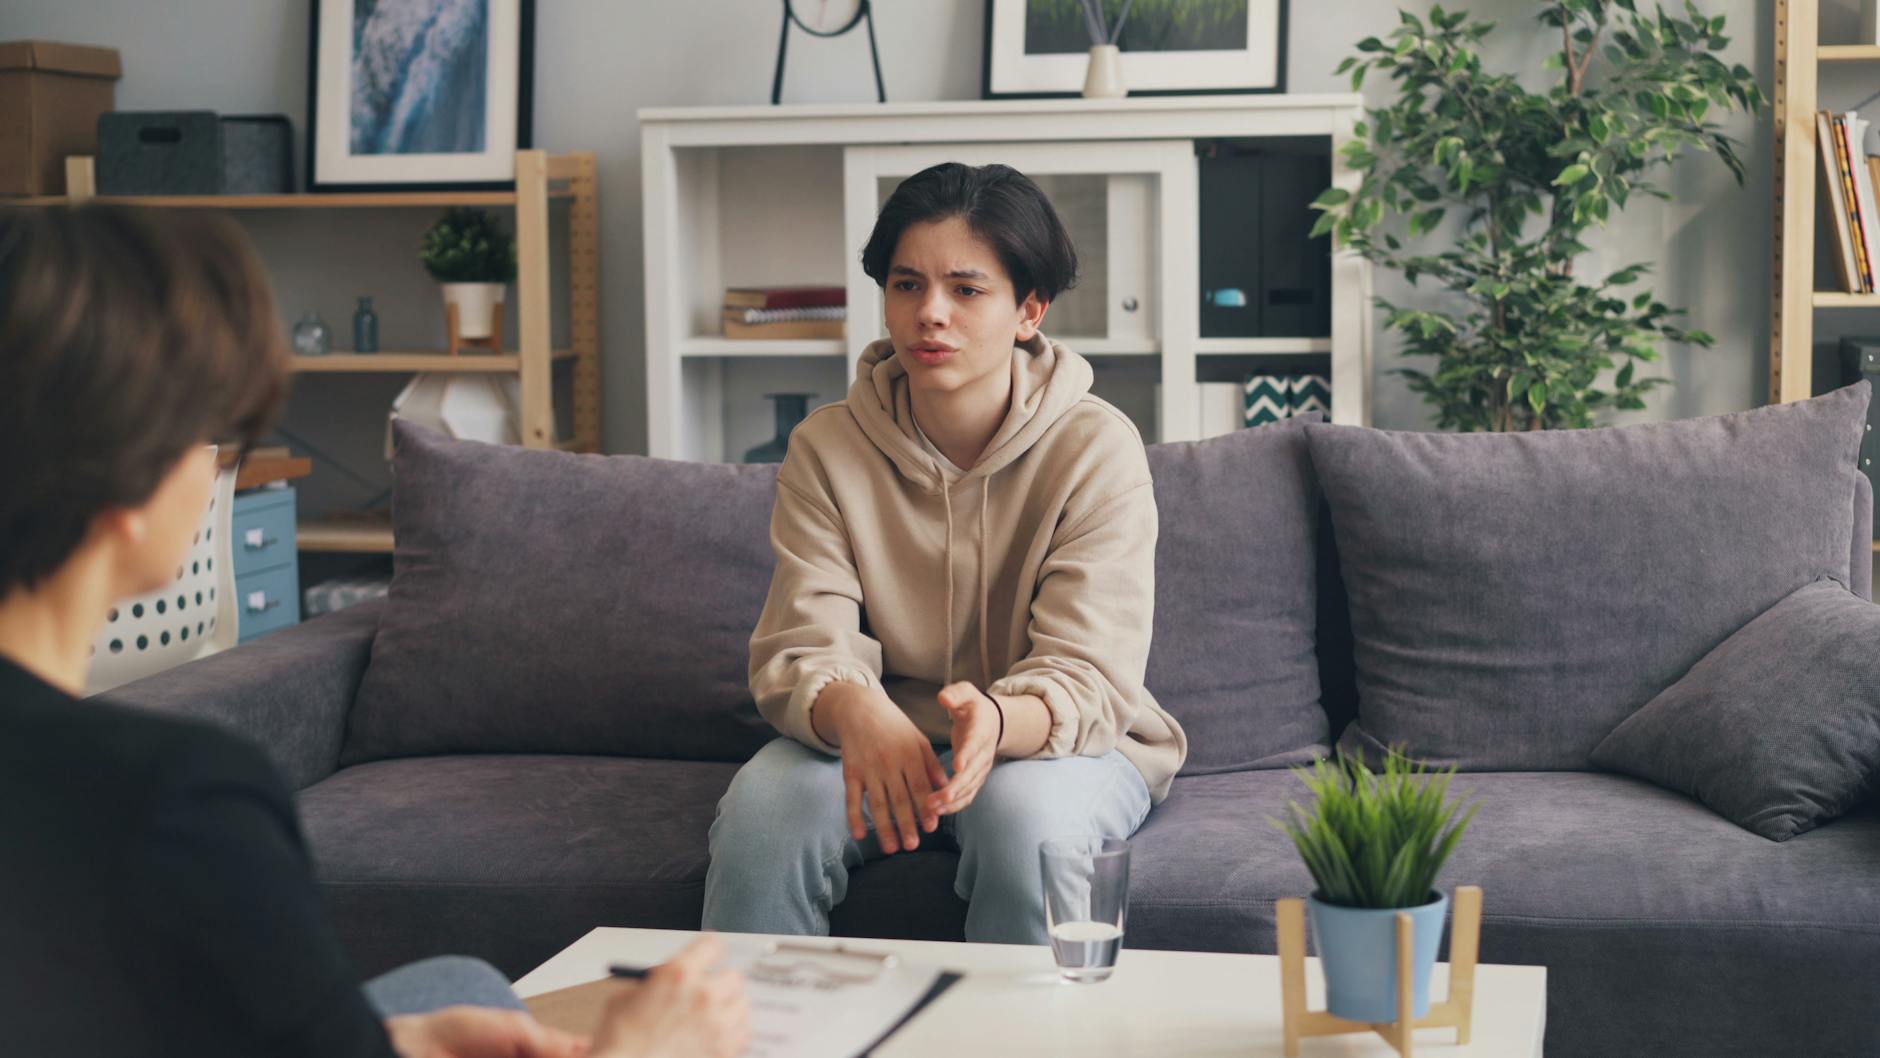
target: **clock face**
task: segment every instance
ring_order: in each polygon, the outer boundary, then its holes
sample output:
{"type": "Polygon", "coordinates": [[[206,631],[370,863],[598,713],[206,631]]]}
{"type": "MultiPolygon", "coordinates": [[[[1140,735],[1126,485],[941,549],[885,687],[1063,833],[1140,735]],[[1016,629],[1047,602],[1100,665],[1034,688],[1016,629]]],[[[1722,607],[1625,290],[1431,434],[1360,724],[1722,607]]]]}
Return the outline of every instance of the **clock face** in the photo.
{"type": "Polygon", "coordinates": [[[801,23],[817,33],[833,33],[846,27],[857,15],[864,0],[784,0],[801,23]]]}

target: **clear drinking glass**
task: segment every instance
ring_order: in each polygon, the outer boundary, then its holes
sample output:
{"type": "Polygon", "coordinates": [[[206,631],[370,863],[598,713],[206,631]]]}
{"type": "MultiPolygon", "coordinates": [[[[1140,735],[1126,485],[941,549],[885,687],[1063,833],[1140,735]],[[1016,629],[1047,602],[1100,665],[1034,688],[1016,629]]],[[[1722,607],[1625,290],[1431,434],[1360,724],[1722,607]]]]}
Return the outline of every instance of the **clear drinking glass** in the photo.
{"type": "Polygon", "coordinates": [[[1129,882],[1129,842],[1095,835],[1046,840],[1040,847],[1046,918],[1054,956],[1062,976],[1072,982],[1100,982],[1111,975],[1124,936],[1129,882]]]}

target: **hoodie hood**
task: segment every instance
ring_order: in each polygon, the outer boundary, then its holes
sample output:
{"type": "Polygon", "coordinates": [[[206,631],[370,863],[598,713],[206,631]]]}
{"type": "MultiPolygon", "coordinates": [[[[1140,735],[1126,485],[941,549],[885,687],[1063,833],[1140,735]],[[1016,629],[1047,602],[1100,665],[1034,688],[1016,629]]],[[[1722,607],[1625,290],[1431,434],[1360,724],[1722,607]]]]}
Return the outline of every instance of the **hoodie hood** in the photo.
{"type": "MultiPolygon", "coordinates": [[[[1089,362],[1070,348],[1039,333],[1013,348],[1011,405],[1007,415],[976,463],[959,481],[988,477],[1024,455],[1051,427],[1089,392],[1094,376],[1089,362]]],[[[893,461],[901,475],[929,494],[943,492],[947,475],[921,443],[915,425],[906,369],[889,338],[872,341],[863,351],[846,403],[866,436],[893,461]]]]}

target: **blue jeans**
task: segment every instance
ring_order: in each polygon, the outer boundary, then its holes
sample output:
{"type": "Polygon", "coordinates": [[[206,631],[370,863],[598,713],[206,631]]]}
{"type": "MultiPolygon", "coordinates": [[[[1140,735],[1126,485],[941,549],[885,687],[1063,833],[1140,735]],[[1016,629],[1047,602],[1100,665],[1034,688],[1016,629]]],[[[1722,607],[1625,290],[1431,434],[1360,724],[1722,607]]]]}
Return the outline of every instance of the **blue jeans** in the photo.
{"type": "Polygon", "coordinates": [[[430,1013],[455,1004],[521,1010],[527,1009],[511,988],[508,979],[483,960],[462,956],[439,956],[408,964],[366,982],[363,987],[366,997],[381,1018],[430,1013]]]}
{"type": "MultiPolygon", "coordinates": [[[[720,804],[710,832],[703,929],[726,932],[828,935],[830,910],[845,898],[850,871],[884,855],[873,830],[859,843],[849,833],[842,762],[789,739],[777,739],[758,752],[738,773],[720,804]]],[[[961,853],[954,890],[969,906],[964,933],[969,941],[1048,944],[1038,848],[1046,838],[1083,834],[1128,838],[1142,824],[1152,804],[1141,773],[1117,751],[1102,756],[997,762],[972,804],[960,812],[942,818],[940,833],[922,836],[922,848],[939,836],[961,853]]],[[[951,768],[951,752],[940,757],[951,768]]]]}

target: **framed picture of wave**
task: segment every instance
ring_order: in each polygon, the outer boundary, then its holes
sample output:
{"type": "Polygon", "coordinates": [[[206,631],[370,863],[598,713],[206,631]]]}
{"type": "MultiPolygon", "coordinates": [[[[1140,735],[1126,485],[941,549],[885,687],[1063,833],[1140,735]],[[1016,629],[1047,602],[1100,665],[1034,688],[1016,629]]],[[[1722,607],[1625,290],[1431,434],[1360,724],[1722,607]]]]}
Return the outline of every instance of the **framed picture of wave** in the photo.
{"type": "Polygon", "coordinates": [[[988,99],[1051,98],[1081,95],[1097,25],[1112,32],[1120,52],[1122,82],[1131,96],[1236,93],[1276,93],[1284,91],[1287,0],[987,0],[982,95],[988,99]]]}
{"type": "Polygon", "coordinates": [[[532,75],[533,0],[312,0],[309,65],[307,187],[309,191],[496,190],[514,187],[516,150],[530,146],[532,75]]]}

